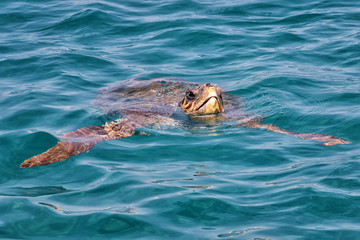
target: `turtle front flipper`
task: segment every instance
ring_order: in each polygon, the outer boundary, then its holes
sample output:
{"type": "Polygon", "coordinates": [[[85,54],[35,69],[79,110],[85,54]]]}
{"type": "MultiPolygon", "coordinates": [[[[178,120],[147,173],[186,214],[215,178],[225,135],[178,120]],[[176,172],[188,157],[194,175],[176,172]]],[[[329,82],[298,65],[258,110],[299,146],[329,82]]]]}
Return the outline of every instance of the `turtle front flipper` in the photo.
{"type": "Polygon", "coordinates": [[[47,165],[59,161],[65,160],[70,157],[84,152],[89,150],[102,140],[100,139],[95,139],[91,141],[89,140],[85,142],[80,142],[62,141],[58,142],[57,145],[43,153],[32,157],[24,161],[20,166],[22,168],[27,168],[36,166],[41,165],[47,165]]]}
{"type": "Polygon", "coordinates": [[[258,128],[265,129],[270,131],[277,132],[303,139],[310,139],[315,140],[321,142],[325,142],[320,145],[328,146],[331,146],[339,144],[350,144],[351,142],[345,140],[340,138],[337,138],[333,136],[324,134],[310,133],[299,133],[285,130],[271,124],[262,124],[255,121],[251,121],[244,123],[238,125],[241,126],[245,126],[251,128],[258,128]]]}
{"type": "Polygon", "coordinates": [[[294,136],[298,138],[305,139],[310,139],[315,140],[321,142],[325,142],[320,145],[329,146],[331,146],[341,144],[350,144],[352,143],[343,139],[334,137],[334,136],[323,134],[310,133],[308,134],[301,133],[297,133],[292,136],[294,136]]]}
{"type": "Polygon", "coordinates": [[[101,141],[106,140],[110,140],[119,139],[132,136],[135,131],[135,129],[139,127],[136,123],[126,119],[119,119],[115,122],[113,121],[101,126],[92,126],[81,128],[71,132],[66,133],[57,144],[57,145],[43,153],[32,157],[24,161],[19,167],[26,168],[42,165],[47,165],[58,161],[62,161],[72,156],[88,151],[101,141]]]}

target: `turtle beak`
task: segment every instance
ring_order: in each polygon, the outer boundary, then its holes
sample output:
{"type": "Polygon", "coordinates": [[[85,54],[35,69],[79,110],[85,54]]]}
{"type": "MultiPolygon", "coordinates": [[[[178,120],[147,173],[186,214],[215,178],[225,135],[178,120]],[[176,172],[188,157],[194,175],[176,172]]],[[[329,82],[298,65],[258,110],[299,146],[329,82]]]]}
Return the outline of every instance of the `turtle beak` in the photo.
{"type": "Polygon", "coordinates": [[[220,113],[224,111],[223,102],[220,88],[209,83],[195,87],[185,93],[185,97],[179,104],[184,112],[188,114],[194,115],[211,114],[220,113]]]}
{"type": "Polygon", "coordinates": [[[209,114],[220,113],[224,111],[222,100],[220,96],[221,96],[221,90],[217,87],[207,85],[207,89],[204,89],[203,96],[198,102],[195,112],[201,114],[209,114]]]}

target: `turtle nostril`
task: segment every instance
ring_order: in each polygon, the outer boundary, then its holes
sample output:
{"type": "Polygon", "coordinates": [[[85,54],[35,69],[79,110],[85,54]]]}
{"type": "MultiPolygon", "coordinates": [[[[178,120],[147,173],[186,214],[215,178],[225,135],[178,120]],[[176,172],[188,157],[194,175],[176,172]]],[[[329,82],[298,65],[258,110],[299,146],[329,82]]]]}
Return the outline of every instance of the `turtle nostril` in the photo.
{"type": "Polygon", "coordinates": [[[207,88],[208,87],[212,86],[210,83],[206,83],[207,88]]]}

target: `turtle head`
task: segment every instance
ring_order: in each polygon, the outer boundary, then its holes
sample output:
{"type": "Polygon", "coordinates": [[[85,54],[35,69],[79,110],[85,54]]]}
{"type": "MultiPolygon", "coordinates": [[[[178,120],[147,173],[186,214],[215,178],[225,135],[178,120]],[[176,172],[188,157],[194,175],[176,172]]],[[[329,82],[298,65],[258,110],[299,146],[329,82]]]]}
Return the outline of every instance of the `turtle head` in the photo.
{"type": "Polygon", "coordinates": [[[220,88],[209,83],[205,83],[207,84],[200,85],[186,91],[185,95],[183,99],[180,103],[180,105],[183,111],[188,114],[195,114],[193,115],[202,114],[211,114],[220,113],[224,111],[222,96],[220,88]]]}

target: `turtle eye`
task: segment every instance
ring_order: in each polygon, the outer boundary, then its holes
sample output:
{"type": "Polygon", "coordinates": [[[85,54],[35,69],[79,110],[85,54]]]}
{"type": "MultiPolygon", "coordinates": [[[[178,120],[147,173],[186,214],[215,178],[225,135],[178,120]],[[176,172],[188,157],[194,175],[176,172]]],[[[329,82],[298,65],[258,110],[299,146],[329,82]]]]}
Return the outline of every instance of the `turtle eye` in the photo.
{"type": "Polygon", "coordinates": [[[196,96],[192,91],[188,91],[187,93],[186,91],[186,98],[189,100],[194,100],[196,96]]]}

